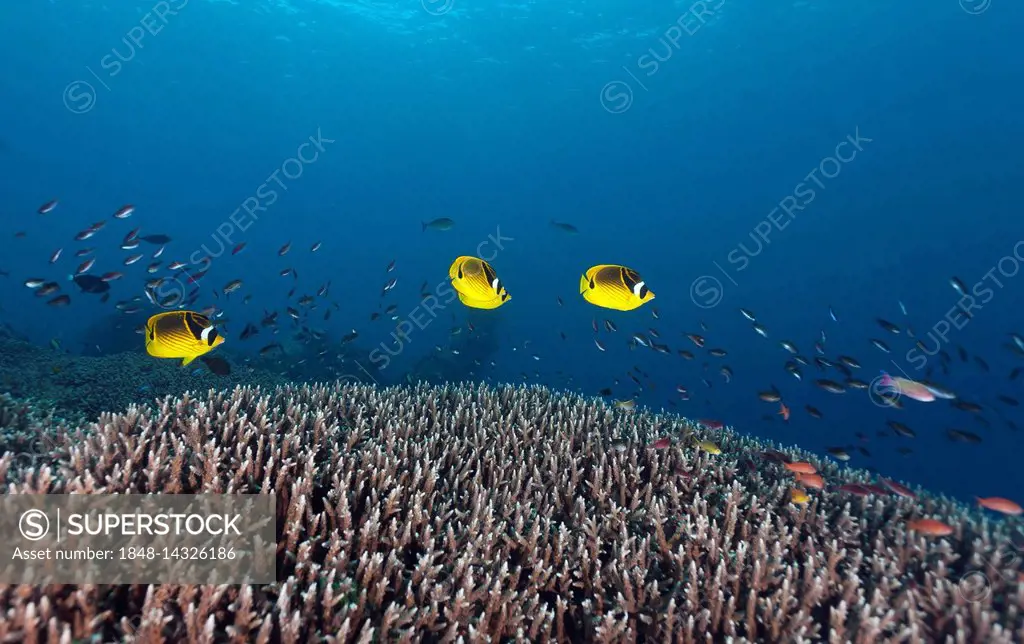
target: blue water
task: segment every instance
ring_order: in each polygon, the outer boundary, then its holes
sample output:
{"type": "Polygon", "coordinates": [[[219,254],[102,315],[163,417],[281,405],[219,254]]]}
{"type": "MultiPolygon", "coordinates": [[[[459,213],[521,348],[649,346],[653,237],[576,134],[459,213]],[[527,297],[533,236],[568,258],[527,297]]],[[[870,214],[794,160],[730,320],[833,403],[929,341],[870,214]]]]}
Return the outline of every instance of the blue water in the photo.
{"type": "Polygon", "coordinates": [[[288,289],[309,295],[330,280],[331,290],[304,322],[337,340],[355,327],[367,352],[391,343],[392,321],[367,319],[389,303],[422,321],[382,372],[345,364],[346,377],[396,382],[422,356],[449,352],[450,328],[474,321],[498,340],[482,366],[465,365],[465,378],[549,384],[629,398],[637,392],[627,374],[634,366],[646,373],[640,403],[731,423],[745,432],[818,451],[830,445],[861,445],[873,454],[850,462],[951,495],[1024,498],[1024,472],[1020,467],[1022,412],[995,400],[996,394],[1019,397],[1023,379],[1011,382],[1006,374],[1024,361],[1004,348],[1011,331],[1022,332],[1022,283],[1015,258],[989,273],[1024,237],[1020,196],[1024,70],[1018,53],[1024,6],[1005,0],[876,3],[711,1],[704,3],[569,2],[545,7],[532,3],[376,3],[70,2],[0,4],[0,54],[7,64],[0,80],[0,175],[3,179],[0,298],[3,320],[43,345],[53,338],[82,353],[82,329],[114,311],[113,302],[140,295],[152,246],[126,252],[118,247],[128,229],[171,235],[163,262],[215,255],[194,308],[216,305],[231,319],[224,348],[253,355],[269,336],[243,342],[233,336],[268,310],[281,310],[282,335],[293,331],[284,311],[288,289]],[[806,366],[802,383],[786,374],[780,340],[791,340],[809,358],[823,329],[828,357],[852,355],[864,365],[855,376],[869,382],[881,370],[935,381],[984,408],[981,415],[909,400],[902,411],[877,407],[864,391],[828,394],[812,380],[843,375],[806,366]],[[479,253],[489,258],[514,299],[497,311],[471,312],[453,302],[431,313],[418,308],[420,283],[439,288],[455,256],[479,253]],[[993,295],[942,343],[953,358],[947,375],[935,356],[919,371],[905,334],[891,335],[873,322],[878,316],[925,337],[960,299],[947,280],[991,286],[993,295]],[[638,270],[656,294],[655,301],[627,314],[593,308],[577,294],[580,273],[597,263],[620,263],[638,270]],[[70,308],[50,308],[21,284],[28,276],[64,280],[80,261],[72,252],[83,245],[97,247],[95,274],[124,269],[108,303],[75,292],[70,308]],[[628,346],[628,337],[655,327],[673,355],[628,346]],[[788,424],[755,394],[775,383],[793,412],[788,424]],[[944,435],[951,426],[983,435],[981,445],[951,443],[944,435]],[[593,321],[614,320],[620,331],[598,334],[608,351],[594,347],[593,321]],[[770,337],[756,336],[738,308],[754,310],[770,337]],[[884,423],[901,420],[917,432],[917,439],[897,438],[884,423]],[[107,226],[87,242],[73,242],[74,233],[105,219],[107,226]],[[454,218],[453,231],[421,231],[421,221],[454,218]],[[246,285],[229,300],[211,294],[236,277],[246,285]],[[990,373],[957,358],[957,346],[988,361],[990,373]],[[574,223],[582,233],[571,237],[549,225],[551,219],[574,223]],[[112,212],[127,202],[138,207],[132,219],[112,220],[112,212]],[[120,261],[130,252],[147,252],[147,258],[125,269],[120,261]],[[708,344],[700,351],[682,334],[702,333],[708,344]],[[873,336],[894,347],[888,356],[868,344],[873,336]],[[51,214],[35,213],[50,198],[61,202],[51,214]],[[382,301],[381,289],[390,276],[399,283],[382,301]],[[717,371],[724,363],[735,371],[728,385],[717,371]],[[729,350],[723,359],[705,355],[713,346],[729,350]],[[299,281],[278,274],[285,266],[298,270],[299,281]],[[65,255],[52,267],[47,258],[60,246],[65,255]],[[825,413],[817,420],[803,410],[808,403],[825,413]],[[246,242],[238,256],[217,250],[246,242]],[[693,362],[674,354],[679,348],[696,352],[693,362]],[[676,385],[688,387],[692,399],[680,401],[676,385]],[[290,240],[294,249],[284,258],[276,250],[290,240]],[[491,235],[502,241],[476,250],[491,235]]]}

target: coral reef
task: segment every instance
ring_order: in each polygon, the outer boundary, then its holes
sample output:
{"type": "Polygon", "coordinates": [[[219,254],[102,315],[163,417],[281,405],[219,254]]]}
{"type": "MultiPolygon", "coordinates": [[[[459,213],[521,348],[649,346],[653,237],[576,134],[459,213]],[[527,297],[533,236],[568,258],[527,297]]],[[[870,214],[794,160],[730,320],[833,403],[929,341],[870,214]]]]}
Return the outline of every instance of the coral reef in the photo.
{"type": "Polygon", "coordinates": [[[29,341],[27,337],[16,329],[7,321],[0,321],[0,339],[14,339],[23,342],[27,342],[29,341]]]}
{"type": "Polygon", "coordinates": [[[126,409],[129,404],[151,401],[167,395],[178,395],[187,391],[229,387],[244,383],[272,386],[286,383],[284,376],[235,363],[233,374],[226,376],[214,375],[199,360],[186,367],[180,366],[180,361],[155,359],[140,349],[130,352],[95,357],[74,355],[12,338],[0,338],[0,392],[6,392],[17,398],[32,398],[39,406],[52,408],[58,415],[73,417],[83,414],[94,420],[103,411],[126,409]]]}
{"type": "MultiPolygon", "coordinates": [[[[386,389],[340,384],[265,389],[244,387],[103,414],[98,423],[66,434],[53,466],[11,473],[12,454],[0,459],[4,493],[267,493],[277,495],[279,542],[278,583],[267,586],[0,586],[0,640],[113,641],[126,637],[146,642],[478,641],[843,642],[1024,642],[1024,592],[1017,559],[1004,556],[1017,536],[1009,526],[942,497],[885,495],[857,496],[830,488],[812,491],[807,505],[790,504],[791,477],[762,443],[672,417],[619,411],[595,401],[534,387],[443,386],[386,389]],[[938,539],[907,530],[906,520],[927,516],[955,525],[954,534],[938,539]],[[691,438],[716,440],[723,452],[717,456],[688,446],[691,438]],[[670,434],[676,441],[666,449],[652,449],[649,443],[670,434]]],[[[865,474],[790,451],[790,457],[812,461],[831,483],[865,481],[865,474]]]]}
{"type": "Polygon", "coordinates": [[[68,427],[76,427],[87,423],[86,415],[74,413],[64,418],[57,416],[54,409],[44,407],[27,400],[19,401],[5,394],[0,394],[0,454],[9,454],[13,457],[11,470],[15,472],[28,472],[54,463],[55,451],[57,446],[65,444],[65,437],[68,427]]]}

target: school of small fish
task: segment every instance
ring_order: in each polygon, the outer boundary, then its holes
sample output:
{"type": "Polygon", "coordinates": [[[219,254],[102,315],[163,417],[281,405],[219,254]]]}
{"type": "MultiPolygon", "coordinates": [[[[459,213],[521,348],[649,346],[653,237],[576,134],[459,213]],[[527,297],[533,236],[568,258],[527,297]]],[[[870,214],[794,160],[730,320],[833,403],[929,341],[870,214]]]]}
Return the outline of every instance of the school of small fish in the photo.
{"type": "MultiPolygon", "coordinates": [[[[147,253],[135,252],[144,243],[154,246],[144,271],[140,293],[114,303],[123,314],[139,313],[147,303],[165,309],[137,329],[144,335],[146,353],[157,358],[178,359],[184,367],[198,357],[214,374],[225,375],[231,372],[229,361],[209,353],[224,342],[227,323],[224,309],[213,305],[196,312],[191,309],[203,294],[200,285],[212,263],[211,256],[189,262],[159,260],[173,239],[163,233],[140,235],[140,227],[127,232],[116,245],[128,254],[122,259],[124,269],[95,274],[94,246],[75,249],[74,255],[80,263],[67,277],[83,294],[97,296],[103,304],[109,301],[112,283],[122,281],[128,268],[146,259],[147,253]],[[160,288],[170,280],[191,286],[188,293],[160,288]]],[[[923,380],[887,373],[866,380],[856,376],[862,361],[847,355],[828,357],[828,336],[823,328],[813,343],[814,357],[808,359],[791,339],[770,340],[772,334],[752,310],[740,307],[739,312],[757,335],[776,345],[785,359],[781,370],[797,381],[836,395],[860,390],[893,410],[903,409],[906,400],[922,403],[945,401],[983,427],[990,427],[987,405],[961,399],[952,391],[932,381],[934,366],[930,364],[923,380]],[[805,379],[804,369],[816,368],[820,377],[805,379]]],[[[624,312],[635,311],[655,300],[655,293],[635,269],[617,264],[596,264],[580,273],[579,296],[593,307],[624,312]]],[[[734,370],[722,361],[731,355],[723,346],[709,345],[710,328],[701,320],[699,332],[685,329],[678,334],[687,347],[673,350],[655,327],[628,334],[625,341],[631,350],[642,348],[692,361],[704,352],[702,385],[712,389],[716,372],[721,386],[733,386],[734,370]]],[[[494,268],[486,259],[460,255],[449,265],[448,280],[464,307],[491,310],[507,305],[512,298],[494,268]]],[[[310,326],[310,315],[322,307],[325,322],[340,306],[337,301],[323,302],[330,295],[331,281],[319,285],[314,294],[297,294],[299,274],[292,266],[283,266],[278,273],[293,283],[284,312],[299,328],[298,338],[322,339],[326,333],[310,326]]],[[[762,453],[794,477],[789,500],[795,505],[810,503],[814,491],[826,489],[827,483],[810,462],[792,462],[780,452],[762,453]]],[[[67,307],[73,302],[60,280],[31,275],[23,283],[51,307],[67,307]]],[[[881,477],[877,483],[844,483],[836,489],[853,495],[890,494],[913,497],[915,493],[897,482],[881,477]]],[[[791,421],[793,399],[772,382],[755,394],[778,409],[764,418],[791,421]]],[[[279,333],[279,311],[265,311],[257,324],[248,321],[237,336],[245,342],[268,328],[273,335],[279,333]]],[[[907,529],[930,537],[954,534],[955,528],[933,519],[922,518],[907,522],[907,529]]],[[[593,343],[602,354],[619,330],[615,321],[592,319],[593,343]]],[[[975,497],[980,507],[1009,516],[1020,516],[1024,511],[1016,502],[1000,497],[975,497]]],[[[879,318],[875,322],[885,334],[913,339],[918,350],[932,355],[910,327],[879,318]]],[[[380,312],[371,312],[370,321],[385,319],[398,323],[393,336],[399,342],[404,332],[397,304],[389,304],[380,312]]],[[[869,458],[871,453],[862,445],[846,444],[826,449],[836,461],[849,462],[854,452],[869,458]]],[[[94,221],[74,235],[74,242],[98,239],[106,230],[108,221],[94,221]]],[[[636,395],[656,387],[647,374],[636,366],[626,374],[636,387],[636,395]]],[[[683,437],[679,444],[713,456],[722,453],[717,443],[683,437]]],[[[945,433],[950,442],[981,443],[982,436],[966,429],[948,428],[945,433]]],[[[421,222],[421,233],[450,231],[457,225],[450,217],[421,222]]],[[[209,292],[216,299],[245,290],[245,280],[236,278],[209,292]]],[[[386,267],[381,299],[398,286],[394,259],[386,267]]],[[[956,346],[959,359],[989,373],[990,367],[984,359],[956,346]]],[[[256,352],[265,359],[281,358],[285,349],[281,342],[269,342],[256,352]]],[[[917,433],[903,422],[888,420],[888,429],[900,438],[913,439],[917,433]]],[[[1024,337],[1010,332],[1006,348],[1017,357],[1024,357],[1024,337]]],[[[125,204],[112,211],[113,220],[126,220],[136,215],[136,205],[125,204]]],[[[939,370],[948,375],[954,359],[945,349],[937,349],[939,370]]],[[[564,234],[579,235],[579,229],[573,224],[551,220],[550,227],[564,234]]],[[[53,198],[36,209],[39,215],[50,216],[59,211],[59,201],[53,198]]],[[[884,354],[893,352],[886,340],[868,337],[865,344],[884,354]]],[[[652,449],[670,449],[678,440],[665,435],[649,444],[652,449]]],[[[614,409],[627,413],[636,409],[635,399],[613,400],[614,409]]],[[[994,399],[1008,407],[1019,407],[1018,399],[999,392],[994,399]]],[[[949,283],[961,297],[969,294],[964,282],[954,277],[949,283]]],[[[691,390],[683,384],[675,386],[679,401],[691,400],[691,390]]],[[[50,267],[60,262],[66,247],[58,247],[48,257],[50,267]]],[[[698,422],[709,430],[724,428],[723,421],[706,419],[698,422]]],[[[803,408],[812,419],[823,419],[824,412],[807,404],[803,408]]],[[[275,253],[282,259],[293,249],[289,239],[275,253]]],[[[841,319],[832,305],[827,308],[828,320],[837,325],[841,319]]],[[[354,328],[340,340],[344,346],[360,336],[354,328]]],[[[246,253],[246,242],[232,246],[230,256],[246,253]]],[[[996,409],[994,413],[1014,431],[1018,427],[996,409]]],[[[1009,382],[1018,379],[1023,368],[1015,367],[1008,375],[1009,382]]],[[[431,296],[425,281],[420,289],[421,302],[431,296]]],[[[629,447],[624,440],[612,445],[618,452],[629,447]]],[[[912,453],[911,447],[902,444],[897,450],[904,455],[912,453]]],[[[597,393],[608,398],[614,391],[608,386],[597,393]]],[[[659,320],[658,309],[648,306],[652,319],[659,320]]],[[[321,240],[310,244],[309,252],[318,252],[321,240]]],[[[452,327],[451,336],[463,333],[462,325],[452,327]]],[[[862,444],[870,438],[863,432],[855,435],[862,444]]],[[[969,319],[970,311],[958,305],[960,314],[969,319]]],[[[899,301],[901,314],[908,317],[907,307],[899,301]]],[[[251,295],[243,295],[240,304],[248,304],[251,295]]],[[[467,322],[465,330],[474,334],[474,326],[467,322]]]]}

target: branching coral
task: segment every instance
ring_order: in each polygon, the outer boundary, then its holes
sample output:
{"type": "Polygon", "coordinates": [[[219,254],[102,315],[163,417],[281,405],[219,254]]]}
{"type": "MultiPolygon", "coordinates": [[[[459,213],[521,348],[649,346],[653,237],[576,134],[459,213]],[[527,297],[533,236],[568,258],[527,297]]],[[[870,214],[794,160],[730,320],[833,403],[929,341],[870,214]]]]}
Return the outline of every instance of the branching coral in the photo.
{"type": "MultiPolygon", "coordinates": [[[[11,458],[11,464],[6,469],[12,472],[34,471],[56,459],[59,446],[66,444],[65,435],[68,427],[85,423],[85,417],[80,414],[72,414],[67,418],[58,417],[52,408],[46,408],[27,400],[17,400],[6,394],[0,394],[0,453],[9,454],[11,458]]],[[[4,480],[4,474],[0,472],[0,481],[4,480]]]]}
{"type": "MultiPolygon", "coordinates": [[[[602,403],[538,388],[466,386],[391,388],[322,385],[265,390],[249,387],[176,399],[102,415],[97,424],[67,434],[53,468],[40,468],[9,484],[6,493],[275,493],[279,515],[279,583],[268,586],[0,587],[0,639],[135,638],[145,642],[178,641],[289,642],[462,641],[749,641],[822,642],[925,641],[1024,642],[1024,588],[1018,581],[1019,561],[1003,556],[1011,546],[1010,529],[942,497],[856,496],[830,489],[816,492],[807,506],[788,503],[792,478],[776,463],[760,456],[767,446],[724,430],[714,436],[724,450],[716,457],[679,444],[660,451],[644,446],[665,429],[709,439],[708,430],[676,418],[614,411],[602,403]],[[923,514],[944,518],[958,528],[949,538],[928,539],[906,531],[905,519],[923,514]],[[964,592],[968,574],[984,575],[984,591],[964,592]],[[625,436],[633,442],[623,450],[613,440],[625,436]]],[[[818,464],[829,480],[850,477],[831,464],[818,464]]],[[[0,458],[0,474],[13,457],[0,458]]]]}

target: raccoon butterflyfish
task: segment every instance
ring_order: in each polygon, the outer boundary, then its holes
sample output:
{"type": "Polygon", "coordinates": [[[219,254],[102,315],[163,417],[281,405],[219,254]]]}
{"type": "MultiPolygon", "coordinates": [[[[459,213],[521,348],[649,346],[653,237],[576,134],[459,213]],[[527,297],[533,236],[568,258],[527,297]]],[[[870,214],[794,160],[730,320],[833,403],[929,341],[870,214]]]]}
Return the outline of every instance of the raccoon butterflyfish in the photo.
{"type": "Polygon", "coordinates": [[[470,308],[487,309],[495,309],[512,299],[489,263],[479,258],[467,256],[460,256],[452,264],[449,269],[449,276],[461,302],[470,308]]]}
{"type": "Polygon", "coordinates": [[[183,358],[182,366],[187,365],[197,357],[207,353],[217,346],[224,342],[224,337],[220,335],[210,319],[198,313],[190,311],[171,311],[152,316],[147,320],[145,341],[147,353],[152,356],[160,358],[183,358]]]}
{"type": "Polygon", "coordinates": [[[655,298],[655,294],[650,290],[637,272],[624,266],[614,265],[597,265],[587,270],[580,280],[580,292],[586,301],[600,307],[624,311],[632,310],[655,298]]]}

